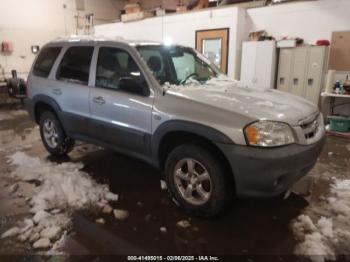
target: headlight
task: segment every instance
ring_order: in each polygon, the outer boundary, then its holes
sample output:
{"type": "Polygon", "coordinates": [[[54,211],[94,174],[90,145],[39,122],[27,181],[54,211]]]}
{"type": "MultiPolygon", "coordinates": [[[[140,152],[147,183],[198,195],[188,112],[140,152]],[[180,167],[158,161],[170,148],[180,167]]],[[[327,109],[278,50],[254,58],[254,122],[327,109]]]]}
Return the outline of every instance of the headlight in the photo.
{"type": "Polygon", "coordinates": [[[290,144],[295,142],[293,133],[290,126],[287,124],[279,122],[267,121],[258,121],[260,122],[255,122],[247,126],[244,130],[245,136],[248,144],[252,146],[270,147],[274,147],[279,146],[290,144]]]}

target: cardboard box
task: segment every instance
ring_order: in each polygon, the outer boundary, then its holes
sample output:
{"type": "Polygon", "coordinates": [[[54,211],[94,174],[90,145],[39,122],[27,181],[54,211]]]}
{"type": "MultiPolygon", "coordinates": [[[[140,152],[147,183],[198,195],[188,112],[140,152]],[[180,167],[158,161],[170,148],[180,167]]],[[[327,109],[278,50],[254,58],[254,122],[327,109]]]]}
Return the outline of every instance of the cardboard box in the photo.
{"type": "Polygon", "coordinates": [[[162,3],[162,5],[161,5],[163,9],[167,10],[176,11],[178,6],[178,1],[176,0],[163,0],[162,3]]]}
{"type": "Polygon", "coordinates": [[[140,20],[151,17],[153,17],[153,14],[151,12],[147,12],[143,11],[141,12],[139,12],[127,14],[122,15],[121,18],[122,22],[128,22],[140,20]]]}
{"type": "Polygon", "coordinates": [[[143,11],[142,10],[139,4],[135,3],[137,4],[128,4],[124,6],[125,13],[128,14],[135,13],[143,11]]]}
{"type": "Polygon", "coordinates": [[[285,40],[281,40],[277,42],[277,47],[280,48],[291,48],[296,47],[296,40],[294,39],[287,39],[285,40]]]}

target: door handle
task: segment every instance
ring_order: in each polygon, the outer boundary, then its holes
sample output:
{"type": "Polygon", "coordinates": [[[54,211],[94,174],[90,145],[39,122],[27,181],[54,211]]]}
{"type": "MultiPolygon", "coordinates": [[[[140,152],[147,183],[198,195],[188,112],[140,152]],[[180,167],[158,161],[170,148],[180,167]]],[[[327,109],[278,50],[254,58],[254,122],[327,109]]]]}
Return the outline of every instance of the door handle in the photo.
{"type": "Polygon", "coordinates": [[[100,97],[94,97],[93,100],[94,103],[101,105],[105,104],[106,102],[103,97],[99,96],[100,97]]]}
{"type": "Polygon", "coordinates": [[[62,93],[61,89],[53,89],[52,93],[56,95],[62,95],[62,93]]]}

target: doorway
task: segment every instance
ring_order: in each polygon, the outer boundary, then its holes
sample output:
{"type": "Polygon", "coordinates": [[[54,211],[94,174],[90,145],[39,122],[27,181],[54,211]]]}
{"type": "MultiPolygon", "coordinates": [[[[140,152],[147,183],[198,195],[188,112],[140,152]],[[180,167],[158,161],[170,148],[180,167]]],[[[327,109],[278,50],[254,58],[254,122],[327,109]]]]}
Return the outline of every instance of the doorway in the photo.
{"type": "Polygon", "coordinates": [[[202,30],[196,31],[196,49],[205,56],[223,72],[227,74],[228,62],[228,57],[229,35],[229,28],[221,28],[223,29],[218,29],[202,30]]]}

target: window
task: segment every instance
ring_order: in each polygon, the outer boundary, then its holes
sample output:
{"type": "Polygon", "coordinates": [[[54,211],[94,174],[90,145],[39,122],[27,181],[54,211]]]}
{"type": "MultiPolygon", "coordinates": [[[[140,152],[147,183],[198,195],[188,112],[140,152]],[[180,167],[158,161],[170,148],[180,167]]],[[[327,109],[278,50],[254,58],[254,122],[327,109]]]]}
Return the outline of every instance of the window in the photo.
{"type": "Polygon", "coordinates": [[[162,85],[167,82],[171,84],[178,85],[186,84],[187,81],[192,78],[200,82],[205,82],[212,78],[217,76],[218,72],[208,62],[201,58],[201,55],[197,53],[192,49],[187,47],[175,46],[139,45],[137,49],[160,84],[162,85]]]}
{"type": "Polygon", "coordinates": [[[96,81],[95,86],[105,88],[114,89],[119,90],[118,84],[122,78],[131,78],[141,83],[143,80],[141,73],[137,65],[132,57],[125,51],[120,49],[107,47],[101,47],[99,50],[98,60],[97,64],[96,81]]]}
{"type": "Polygon", "coordinates": [[[63,58],[57,72],[57,79],[63,80],[67,80],[69,81],[87,85],[89,78],[89,73],[91,61],[94,48],[85,46],[80,46],[78,47],[72,47],[68,49],[63,58]]]}
{"type": "Polygon", "coordinates": [[[41,51],[35,63],[33,70],[33,74],[40,77],[45,77],[46,79],[49,75],[54,63],[58,56],[61,50],[61,47],[49,47],[51,48],[46,48],[41,51]]]}
{"type": "Polygon", "coordinates": [[[195,67],[195,58],[194,56],[189,54],[190,53],[183,53],[183,56],[175,56],[171,57],[176,73],[176,77],[178,81],[180,81],[190,75],[192,75],[196,72],[195,67]]]}

